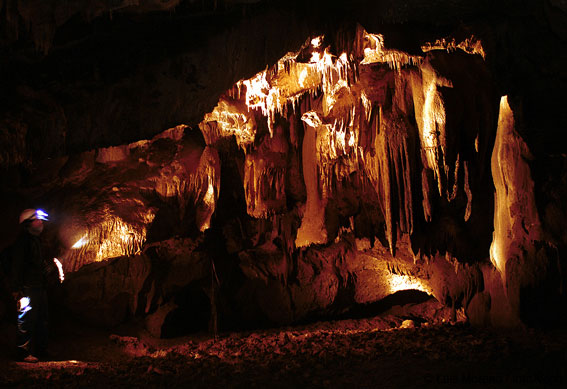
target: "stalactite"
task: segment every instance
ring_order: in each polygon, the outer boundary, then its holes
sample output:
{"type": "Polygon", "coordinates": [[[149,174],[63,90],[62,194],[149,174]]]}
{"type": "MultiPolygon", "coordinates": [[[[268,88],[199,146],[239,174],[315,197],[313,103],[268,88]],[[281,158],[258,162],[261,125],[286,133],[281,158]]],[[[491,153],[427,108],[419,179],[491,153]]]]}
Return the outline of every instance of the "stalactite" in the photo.
{"type": "Polygon", "coordinates": [[[68,250],[64,253],[62,258],[64,267],[66,272],[75,271],[84,265],[91,262],[98,262],[109,258],[132,255],[140,251],[146,239],[146,226],[150,224],[155,215],[151,208],[145,214],[140,215],[142,223],[138,224],[126,221],[108,205],[97,211],[97,218],[82,221],[81,225],[76,225],[72,227],[79,230],[86,231],[82,238],[82,243],[68,250]]]}
{"type": "MultiPolygon", "coordinates": [[[[453,181],[453,185],[451,189],[447,183],[447,189],[446,198],[450,201],[454,200],[456,198],[459,187],[458,179],[459,175],[460,163],[460,154],[458,153],[454,168],[452,169],[454,174],[453,181]]],[[[444,163],[446,172],[445,176],[448,176],[448,174],[451,170],[451,169],[448,165],[444,163]]]]}
{"type": "Polygon", "coordinates": [[[401,151],[398,156],[399,163],[399,167],[396,169],[398,181],[398,187],[399,209],[402,210],[400,218],[401,228],[402,232],[410,234],[413,232],[413,201],[411,179],[412,173],[410,169],[410,158],[408,144],[408,136],[403,136],[401,143],[401,151]]]}
{"type": "Polygon", "coordinates": [[[286,202],[285,185],[285,178],[287,173],[286,160],[286,156],[288,149],[288,140],[284,136],[282,127],[276,127],[275,132],[273,137],[266,137],[257,150],[246,154],[244,169],[244,188],[246,199],[247,211],[249,215],[258,218],[265,218],[284,211],[286,202]]]}
{"type": "Polygon", "coordinates": [[[434,50],[446,50],[447,52],[451,52],[460,49],[469,54],[476,54],[481,55],[484,60],[486,56],[486,53],[482,44],[481,40],[480,40],[474,36],[471,36],[458,43],[454,38],[450,39],[445,38],[439,39],[434,42],[427,42],[423,44],[421,48],[423,52],[428,52],[434,50]]]}
{"type": "Polygon", "coordinates": [[[432,217],[432,211],[430,198],[430,194],[431,190],[429,186],[428,169],[424,168],[423,167],[421,176],[422,188],[422,194],[423,198],[422,203],[424,218],[427,222],[430,222],[432,217]]]}
{"type": "Polygon", "coordinates": [[[468,163],[466,160],[464,163],[464,188],[467,198],[467,205],[464,217],[464,221],[468,221],[470,217],[472,209],[472,201],[473,195],[471,189],[470,190],[469,177],[468,163]]]}

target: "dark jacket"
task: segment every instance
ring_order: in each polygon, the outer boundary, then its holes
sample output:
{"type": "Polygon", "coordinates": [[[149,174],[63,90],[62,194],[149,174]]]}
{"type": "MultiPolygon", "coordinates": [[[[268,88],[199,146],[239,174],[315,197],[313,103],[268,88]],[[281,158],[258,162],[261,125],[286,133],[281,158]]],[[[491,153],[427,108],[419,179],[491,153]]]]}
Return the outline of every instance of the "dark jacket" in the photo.
{"type": "Polygon", "coordinates": [[[13,291],[22,291],[24,287],[37,288],[46,288],[48,281],[48,276],[52,271],[50,263],[46,262],[42,253],[42,246],[40,238],[24,230],[20,235],[13,246],[12,253],[13,257],[12,262],[11,282],[13,291]]]}

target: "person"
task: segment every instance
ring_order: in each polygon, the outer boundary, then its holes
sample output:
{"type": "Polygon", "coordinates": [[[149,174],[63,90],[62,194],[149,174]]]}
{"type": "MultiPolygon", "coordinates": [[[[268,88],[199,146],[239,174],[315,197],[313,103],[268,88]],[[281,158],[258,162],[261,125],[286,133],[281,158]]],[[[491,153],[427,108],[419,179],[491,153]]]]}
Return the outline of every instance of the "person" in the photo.
{"type": "Polygon", "coordinates": [[[11,275],[13,296],[16,300],[18,312],[17,321],[17,334],[16,339],[18,351],[18,359],[27,362],[35,362],[47,356],[48,330],[48,306],[47,289],[48,279],[53,272],[53,263],[46,261],[43,255],[40,237],[44,227],[43,222],[49,219],[46,213],[38,209],[26,209],[20,214],[19,223],[23,228],[14,245],[12,251],[13,258],[11,275]]]}

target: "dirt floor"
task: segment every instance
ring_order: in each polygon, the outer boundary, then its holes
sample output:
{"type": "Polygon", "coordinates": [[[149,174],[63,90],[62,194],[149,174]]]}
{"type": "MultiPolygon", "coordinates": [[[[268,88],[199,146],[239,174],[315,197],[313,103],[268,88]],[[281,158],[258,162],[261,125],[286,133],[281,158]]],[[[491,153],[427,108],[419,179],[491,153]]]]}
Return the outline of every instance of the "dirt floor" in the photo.
{"type": "Polygon", "coordinates": [[[13,325],[3,326],[0,359],[0,387],[158,387],[249,388],[349,387],[354,388],[399,387],[567,387],[567,331],[513,330],[506,331],[472,328],[461,319],[455,323],[449,323],[450,312],[435,301],[422,303],[396,306],[376,317],[318,322],[292,327],[239,332],[221,333],[216,338],[205,333],[172,339],[154,339],[140,327],[132,326],[106,331],[68,322],[53,329],[51,340],[52,359],[33,364],[12,361],[9,344],[12,340],[13,325]]]}

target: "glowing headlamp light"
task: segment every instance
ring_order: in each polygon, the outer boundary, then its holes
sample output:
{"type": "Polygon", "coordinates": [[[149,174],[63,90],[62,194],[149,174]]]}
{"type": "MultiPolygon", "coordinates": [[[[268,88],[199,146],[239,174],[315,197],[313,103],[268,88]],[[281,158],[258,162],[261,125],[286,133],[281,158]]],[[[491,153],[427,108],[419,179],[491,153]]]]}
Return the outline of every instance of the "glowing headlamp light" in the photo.
{"type": "Polygon", "coordinates": [[[40,209],[37,209],[35,214],[36,218],[37,219],[47,221],[49,215],[44,211],[40,209]]]}
{"type": "Polygon", "coordinates": [[[20,319],[27,312],[32,309],[31,305],[31,301],[29,297],[24,296],[18,301],[17,308],[19,312],[19,314],[18,312],[20,319]]]}

